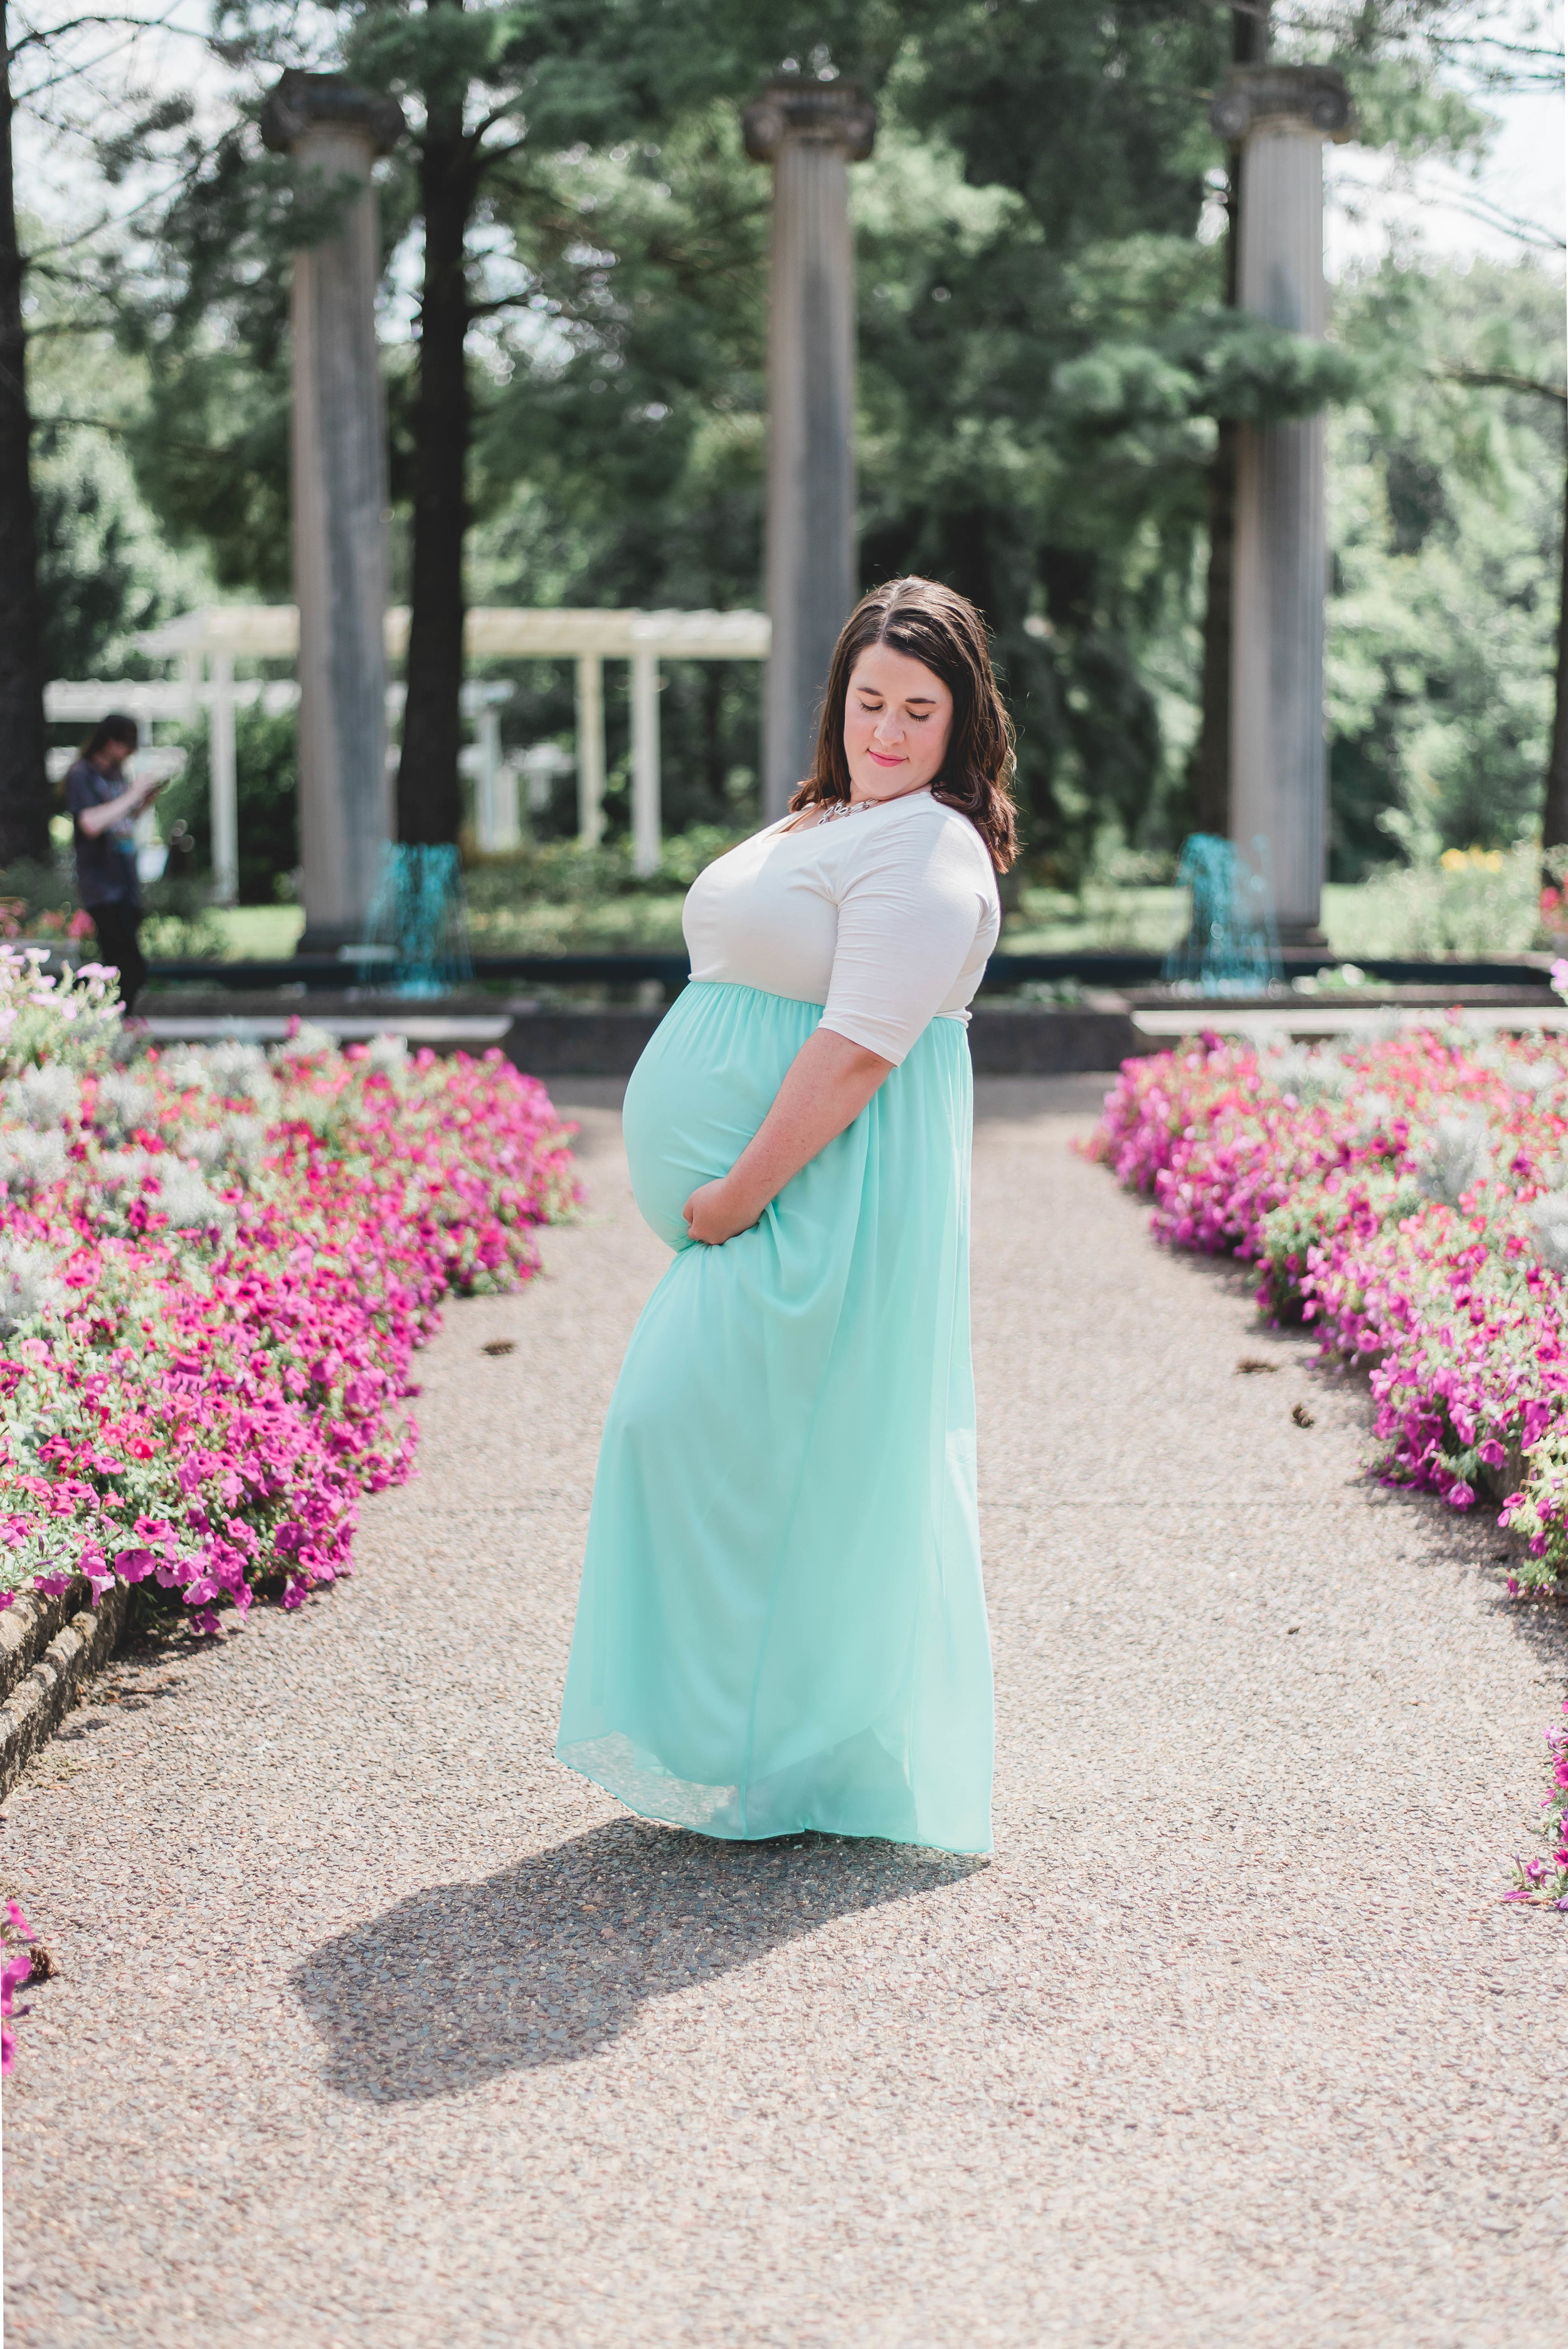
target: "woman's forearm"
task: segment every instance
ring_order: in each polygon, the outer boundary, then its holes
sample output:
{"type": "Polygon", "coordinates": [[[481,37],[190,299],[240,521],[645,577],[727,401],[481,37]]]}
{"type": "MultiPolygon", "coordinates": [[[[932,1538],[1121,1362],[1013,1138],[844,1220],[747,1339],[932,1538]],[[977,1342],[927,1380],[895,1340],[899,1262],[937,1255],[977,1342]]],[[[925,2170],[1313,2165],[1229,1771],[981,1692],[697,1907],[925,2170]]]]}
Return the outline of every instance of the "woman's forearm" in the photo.
{"type": "Polygon", "coordinates": [[[818,1029],[797,1054],[762,1124],[727,1177],[738,1205],[751,1207],[753,1221],[794,1175],[855,1120],[892,1070],[892,1063],[829,1030],[818,1029]]]}
{"type": "Polygon", "coordinates": [[[801,1169],[854,1121],[892,1071],[893,1063],[831,1030],[820,1028],[809,1038],[790,1065],[764,1122],[727,1176],[695,1192],[687,1205],[687,1221],[694,1238],[711,1242],[727,1238],[756,1223],[769,1204],[801,1169]]]}
{"type": "Polygon", "coordinates": [[[139,808],[142,796],[137,784],[132,784],[115,800],[81,810],[76,819],[83,833],[91,838],[97,838],[121,818],[139,808]]]}

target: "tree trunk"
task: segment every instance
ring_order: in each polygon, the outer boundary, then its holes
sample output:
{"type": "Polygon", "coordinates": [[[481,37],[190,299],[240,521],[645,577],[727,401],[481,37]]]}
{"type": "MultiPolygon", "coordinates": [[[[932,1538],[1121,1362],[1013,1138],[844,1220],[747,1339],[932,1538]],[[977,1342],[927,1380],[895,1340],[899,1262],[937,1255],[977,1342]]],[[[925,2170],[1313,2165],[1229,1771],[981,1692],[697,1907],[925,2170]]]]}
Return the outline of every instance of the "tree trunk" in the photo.
{"type": "Polygon", "coordinates": [[[49,850],[42,635],[37,585],[36,525],[30,471],[30,423],[26,380],[26,334],[22,305],[24,265],[18,242],[14,195],[10,60],[4,0],[0,0],[0,864],[22,857],[47,860],[49,850]]]}
{"type": "MultiPolygon", "coordinates": [[[[465,355],[469,312],[464,242],[477,187],[472,156],[463,133],[461,97],[429,103],[420,168],[425,247],[417,399],[414,424],[414,501],[410,625],[407,665],[407,698],[397,795],[397,831],[403,842],[432,844],[456,842],[463,811],[459,761],[461,740],[460,692],[463,679],[465,485],[470,420],[465,355]]],[[[436,5],[460,5],[462,0],[436,0],[436,5]]]]}
{"type": "MultiPolygon", "coordinates": [[[[1231,668],[1237,427],[1233,420],[1222,419],[1208,482],[1209,554],[1203,631],[1201,730],[1187,773],[1193,829],[1228,837],[1231,799],[1231,668]]],[[[1232,6],[1232,60],[1240,66],[1265,62],[1269,45],[1268,0],[1254,0],[1254,5],[1232,6]]],[[[1228,157],[1226,188],[1225,300],[1233,308],[1236,303],[1239,236],[1239,150],[1232,150],[1228,157]]]]}
{"type": "Polygon", "coordinates": [[[1542,829],[1542,850],[1568,845],[1568,468],[1565,468],[1564,508],[1555,683],[1555,706],[1546,785],[1542,829]]]}

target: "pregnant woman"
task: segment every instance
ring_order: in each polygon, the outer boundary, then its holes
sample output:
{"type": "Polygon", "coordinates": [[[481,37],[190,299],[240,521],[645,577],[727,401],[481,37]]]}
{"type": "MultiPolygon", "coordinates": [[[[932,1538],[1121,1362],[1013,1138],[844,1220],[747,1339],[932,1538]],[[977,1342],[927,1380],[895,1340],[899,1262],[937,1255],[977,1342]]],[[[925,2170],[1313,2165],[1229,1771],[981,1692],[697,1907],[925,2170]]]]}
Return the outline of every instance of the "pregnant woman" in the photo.
{"type": "Polygon", "coordinates": [[[907,577],[868,595],[844,629],[830,668],[813,769],[782,819],[707,868],[683,913],[693,977],[655,1032],[627,1087],[624,1130],[639,1209],[677,1253],[634,1329],[603,1431],[558,1754],[640,1815],[725,1838],[763,1838],[809,1828],[975,1853],[990,1849],[992,1680],[978,1544],[968,1282],[972,1091],[966,1012],[1000,927],[995,874],[1014,855],[1011,740],[978,612],[943,585],[907,577]]]}

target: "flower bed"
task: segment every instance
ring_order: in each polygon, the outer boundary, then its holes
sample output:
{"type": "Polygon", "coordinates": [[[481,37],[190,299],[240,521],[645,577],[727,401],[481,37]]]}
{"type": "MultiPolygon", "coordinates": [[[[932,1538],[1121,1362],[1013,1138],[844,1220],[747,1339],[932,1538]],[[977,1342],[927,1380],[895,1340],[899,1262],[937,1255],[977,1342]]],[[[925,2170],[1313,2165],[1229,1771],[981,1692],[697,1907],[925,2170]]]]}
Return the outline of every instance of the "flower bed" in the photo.
{"type": "Polygon", "coordinates": [[[26,1985],[33,1978],[35,1961],[33,1947],[36,1939],[24,1913],[15,1899],[8,1899],[0,1920],[0,2075],[10,2074],[15,2065],[14,2018],[30,2011],[15,2007],[15,1991],[26,1985]]]}
{"type": "MultiPolygon", "coordinates": [[[[1090,1147],[1123,1184],[1153,1195],[1155,1236],[1171,1245],[1255,1259],[1263,1268],[1258,1302],[1274,1317],[1313,1324],[1325,1354],[1369,1364],[1383,1478],[1432,1491],[1460,1510],[1491,1500],[1521,1545],[1508,1588],[1517,1598],[1568,1592],[1568,1046],[1560,1038],[1485,1040],[1455,1015],[1448,1025],[1309,1051],[1284,1042],[1263,1052],[1209,1033],[1174,1051],[1124,1064],[1090,1147]]],[[[1554,1788],[1545,1806],[1554,1857],[1522,1866],[1519,1895],[1568,1903],[1568,1733],[1552,1733],[1554,1788]]]]}
{"type": "Polygon", "coordinates": [[[340,1051],[325,1033],[302,1028],[271,1055],[238,1042],[129,1057],[108,978],[92,966],[58,986],[39,977],[37,957],[0,950],[0,1606],[29,1585],[54,1591],[84,1574],[98,1595],[118,1578],[208,1633],[264,1590],[290,1605],[348,1570],[359,1495],[408,1474],[417,1431],[405,1412],[412,1352],[435,1329],[443,1295],[511,1288],[539,1268],[534,1230],[576,1200],[568,1141],[544,1089],[500,1059],[407,1055],[397,1039],[340,1051]]]}

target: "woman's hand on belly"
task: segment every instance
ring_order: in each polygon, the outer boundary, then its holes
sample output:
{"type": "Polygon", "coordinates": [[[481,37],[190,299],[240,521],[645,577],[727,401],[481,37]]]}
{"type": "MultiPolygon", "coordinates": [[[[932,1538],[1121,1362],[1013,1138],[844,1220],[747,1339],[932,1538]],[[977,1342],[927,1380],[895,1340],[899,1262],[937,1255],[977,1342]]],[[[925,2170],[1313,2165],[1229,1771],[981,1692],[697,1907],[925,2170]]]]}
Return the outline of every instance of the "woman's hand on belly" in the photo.
{"type": "Polygon", "coordinates": [[[768,1206],[799,1171],[852,1123],[892,1069],[891,1062],[825,1028],[819,1028],[798,1053],[762,1125],[727,1175],[700,1185],[687,1200],[682,1213],[693,1240],[717,1246],[757,1224],[768,1206]]]}
{"type": "Polygon", "coordinates": [[[704,1184],[691,1194],[682,1211],[692,1239],[707,1245],[719,1245],[758,1222],[761,1210],[738,1198],[733,1178],[727,1176],[704,1184]]]}

